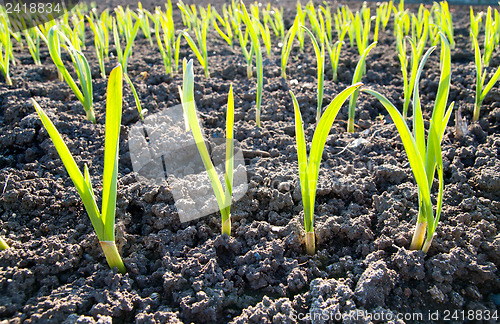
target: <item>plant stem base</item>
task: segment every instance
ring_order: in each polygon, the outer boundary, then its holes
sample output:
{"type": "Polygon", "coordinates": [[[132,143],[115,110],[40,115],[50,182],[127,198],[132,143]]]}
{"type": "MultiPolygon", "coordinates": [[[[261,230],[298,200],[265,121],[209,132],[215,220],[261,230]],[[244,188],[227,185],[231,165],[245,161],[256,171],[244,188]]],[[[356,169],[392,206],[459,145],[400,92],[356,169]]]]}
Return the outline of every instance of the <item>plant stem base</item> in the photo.
{"type": "Polygon", "coordinates": [[[347,131],[350,133],[354,133],[354,119],[349,118],[348,121],[347,131]]]}
{"type": "Polygon", "coordinates": [[[474,106],[473,117],[473,122],[477,122],[479,118],[480,114],[480,104],[476,102],[474,106]]]}
{"type": "Polygon", "coordinates": [[[91,109],[86,111],[86,115],[88,120],[95,124],[96,124],[96,120],[94,112],[94,111],[91,107],[91,109]]]}
{"type": "Polygon", "coordinates": [[[109,266],[112,268],[117,267],[118,271],[121,273],[125,273],[126,269],[121,258],[114,241],[100,241],[101,246],[104,253],[109,266]]]}
{"type": "Polygon", "coordinates": [[[429,238],[431,239],[426,240],[422,248],[422,251],[426,253],[427,253],[432,243],[433,238],[429,238]]]}
{"type": "Polygon", "coordinates": [[[222,234],[227,234],[229,237],[231,234],[231,219],[229,215],[228,219],[222,222],[222,234]]]}
{"type": "Polygon", "coordinates": [[[421,248],[423,244],[426,232],[427,224],[426,222],[422,222],[417,224],[415,230],[410,247],[410,250],[416,250],[421,249],[421,248]]]}
{"type": "Polygon", "coordinates": [[[306,232],[305,237],[306,250],[307,254],[312,255],[316,254],[315,253],[315,236],[314,232],[306,232]]]}

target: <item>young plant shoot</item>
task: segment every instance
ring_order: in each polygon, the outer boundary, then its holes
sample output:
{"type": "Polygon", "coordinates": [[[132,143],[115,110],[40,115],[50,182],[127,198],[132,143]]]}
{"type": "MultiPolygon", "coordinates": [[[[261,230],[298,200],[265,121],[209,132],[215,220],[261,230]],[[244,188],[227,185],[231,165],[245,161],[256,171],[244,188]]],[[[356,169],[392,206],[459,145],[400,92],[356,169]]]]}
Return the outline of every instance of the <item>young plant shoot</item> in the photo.
{"type": "Polygon", "coordinates": [[[484,12],[481,12],[476,15],[474,15],[474,11],[471,5],[470,10],[470,31],[471,35],[470,40],[471,40],[472,50],[474,50],[474,40],[472,39],[472,35],[474,35],[477,39],[479,36],[479,32],[481,29],[483,17],[484,12]]]}
{"type": "Polygon", "coordinates": [[[324,78],[324,74],[325,52],[325,44],[324,37],[321,37],[321,48],[313,34],[310,30],[303,26],[300,27],[305,30],[310,37],[312,41],[314,50],[316,55],[317,63],[318,86],[317,87],[317,105],[316,122],[318,123],[320,119],[321,115],[322,108],[324,87],[323,88],[324,78]]]}
{"type": "Polygon", "coordinates": [[[153,41],[151,35],[151,31],[150,27],[149,18],[151,14],[150,12],[142,7],[142,4],[139,0],[138,4],[138,8],[137,10],[139,14],[137,19],[140,19],[140,23],[141,29],[142,30],[145,37],[149,42],[151,47],[153,47],[153,41]]]}
{"type": "MultiPolygon", "coordinates": [[[[410,77],[408,74],[407,65],[407,61],[406,57],[401,53],[398,55],[400,60],[403,79],[404,89],[403,117],[406,119],[411,96],[413,91],[416,78],[416,74],[419,64],[420,58],[419,54],[421,49],[423,49],[425,45],[425,40],[423,43],[419,41],[418,48],[415,42],[412,38],[407,38],[411,45],[411,62],[410,67],[411,73],[410,77]]],[[[400,45],[403,47],[402,51],[404,51],[406,43],[402,43],[405,45],[400,45]]]]}
{"type": "Polygon", "coordinates": [[[352,23],[354,24],[355,32],[355,38],[358,49],[359,55],[362,55],[366,49],[368,45],[370,31],[371,27],[371,22],[370,9],[364,5],[363,6],[358,14],[357,12],[352,23]]]}
{"type": "Polygon", "coordinates": [[[243,2],[241,2],[242,13],[244,22],[248,31],[252,42],[252,46],[256,55],[256,63],[257,83],[256,106],[256,123],[257,127],[260,127],[260,122],[261,106],[263,86],[263,62],[260,43],[259,38],[252,20],[249,15],[245,6],[243,2]]]}
{"type": "MultiPolygon", "coordinates": [[[[198,23],[198,19],[196,17],[194,18],[197,23],[192,27],[194,28],[198,45],[197,46],[195,42],[191,36],[185,30],[182,34],[193,51],[204,70],[205,74],[205,78],[210,78],[209,68],[208,63],[207,40],[207,35],[209,24],[211,20],[210,14],[208,12],[205,17],[202,17],[202,21],[198,23]]],[[[209,6],[209,12],[211,12],[210,5],[209,6]]]]}
{"type": "Polygon", "coordinates": [[[123,68],[123,73],[126,81],[129,85],[132,91],[137,108],[139,114],[141,119],[144,120],[142,108],[137,92],[134,85],[128,75],[127,70],[128,60],[131,55],[132,51],[133,44],[138,32],[141,23],[140,18],[139,16],[127,40],[127,44],[123,52],[120,43],[120,38],[117,26],[115,22],[113,24],[113,33],[115,45],[119,63],[123,68]]]}
{"type": "Polygon", "coordinates": [[[484,29],[485,29],[484,36],[484,42],[483,65],[488,67],[494,51],[498,44],[497,31],[500,27],[499,25],[500,23],[500,17],[498,17],[498,12],[495,8],[495,12],[497,16],[497,21],[496,23],[492,17],[492,10],[489,6],[486,15],[484,29]]]}
{"type": "MultiPolygon", "coordinates": [[[[206,47],[206,36],[205,37],[205,42],[200,44],[200,48],[196,45],[195,41],[192,38],[185,30],[182,34],[195,54],[201,66],[203,67],[205,75],[206,78],[210,78],[210,74],[208,66],[208,61],[206,47]],[[201,47],[201,52],[200,50],[201,47]]],[[[206,35],[206,29],[207,28],[204,28],[205,32],[202,34],[206,35]]]]}
{"type": "Polygon", "coordinates": [[[213,8],[213,13],[215,17],[213,21],[213,25],[215,29],[218,33],[228,44],[232,49],[233,46],[233,36],[232,25],[230,21],[226,11],[224,11],[224,17],[223,17],[217,12],[215,8],[213,8]],[[225,30],[225,32],[220,28],[217,22],[218,21],[225,30]]]}
{"type": "Polygon", "coordinates": [[[480,108],[485,98],[489,92],[493,87],[500,77],[500,67],[498,67],[495,73],[488,83],[484,86],[485,81],[486,73],[484,73],[479,45],[477,40],[473,33],[471,33],[472,38],[475,51],[476,78],[476,87],[475,102],[473,116],[473,122],[475,122],[479,119],[480,113],[480,108]]]}
{"type": "Polygon", "coordinates": [[[233,177],[234,154],[233,150],[234,146],[233,139],[234,110],[233,91],[231,86],[229,91],[226,118],[226,142],[225,187],[224,189],[222,185],[212,161],[204,140],[203,135],[197,115],[194,98],[194,80],[193,63],[191,59],[184,68],[183,88],[181,92],[182,96],[181,102],[191,130],[203,163],[210,179],[215,196],[220,210],[222,221],[222,234],[231,235],[231,222],[230,211],[232,199],[233,177]]]}
{"type": "Polygon", "coordinates": [[[388,23],[390,19],[393,9],[393,1],[391,0],[389,3],[385,2],[380,5],[380,11],[379,11],[381,18],[380,17],[382,24],[382,29],[385,30],[388,23]]]}
{"type": "Polygon", "coordinates": [[[40,66],[41,64],[40,53],[40,32],[37,26],[28,29],[26,29],[23,31],[28,47],[29,50],[35,64],[36,65],[40,66]]]}
{"type": "Polygon", "coordinates": [[[132,53],[132,49],[134,41],[137,35],[140,25],[140,19],[135,22],[133,29],[130,32],[126,38],[126,46],[123,52],[120,41],[119,30],[115,21],[113,21],[113,34],[119,65],[120,63],[123,69],[123,73],[127,73],[128,60],[132,53]]]}
{"type": "MultiPolygon", "coordinates": [[[[164,64],[166,71],[166,73],[172,76],[177,72],[177,63],[172,62],[173,58],[174,46],[180,42],[181,35],[178,36],[176,42],[175,36],[175,32],[173,19],[171,10],[168,9],[166,13],[163,13],[161,10],[157,9],[155,19],[155,34],[157,42],[164,64]]],[[[175,52],[176,57],[178,57],[178,51],[175,52]]]]}
{"type": "Polygon", "coordinates": [[[95,114],[93,108],[93,96],[92,77],[89,64],[83,53],[77,50],[71,45],[71,41],[54,26],[48,31],[48,44],[50,55],[58,70],[82,104],[86,112],[87,119],[95,124],[96,122],[95,114]],[[64,40],[62,45],[66,48],[70,55],[74,64],[77,75],[80,82],[81,90],[80,90],[70,74],[65,67],[61,57],[60,45],[60,39],[64,40]]]}
{"type": "Polygon", "coordinates": [[[111,71],[108,82],[106,110],[105,137],[104,162],[102,196],[102,214],[99,210],[92,186],[89,170],[86,164],[83,175],[57,129],[37,102],[33,100],[35,108],[44,126],[52,140],[62,161],[80,196],[99,240],[108,263],[111,268],[116,267],[121,273],[125,273],[126,269],[119,254],[115,242],[115,229],[114,231],[117,191],[119,140],[122,110],[122,69],[119,65],[111,71]]]}
{"type": "Polygon", "coordinates": [[[281,74],[282,78],[286,80],[286,67],[292,48],[294,39],[297,32],[300,20],[298,15],[296,15],[293,25],[287,33],[285,38],[284,39],[282,48],[281,61],[281,74]]]}
{"type": "Polygon", "coordinates": [[[9,67],[11,56],[12,49],[12,45],[10,37],[9,28],[8,24],[4,15],[2,15],[1,18],[2,28],[0,31],[0,69],[5,79],[5,83],[8,85],[12,85],[12,81],[10,77],[9,67]]]}
{"type": "Polygon", "coordinates": [[[106,79],[105,66],[105,60],[107,57],[106,53],[109,46],[109,35],[108,30],[104,23],[99,20],[97,14],[93,15],[87,16],[87,19],[90,27],[94,34],[94,41],[96,54],[101,72],[101,77],[106,79]]]}
{"type": "Polygon", "coordinates": [[[443,168],[441,145],[446,127],[452,112],[454,103],[447,108],[447,104],[450,86],[451,70],[451,63],[450,46],[445,36],[440,32],[441,40],[441,75],[427,138],[427,145],[425,141],[425,129],[418,88],[420,76],[427,59],[435,48],[429,49],[424,56],[418,69],[413,96],[413,135],[410,131],[402,115],[388,99],[376,91],[368,89],[361,90],[376,97],[388,111],[397,128],[407,154],[411,168],[418,186],[419,194],[419,209],[416,227],[410,249],[420,249],[427,253],[432,242],[438,224],[442,209],[444,185],[443,168]],[[439,187],[435,217],[431,198],[431,190],[437,168],[439,187]]]}
{"type": "Polygon", "coordinates": [[[242,51],[243,54],[247,63],[247,75],[248,79],[251,79],[253,75],[253,62],[254,49],[252,44],[250,42],[250,50],[247,50],[248,38],[248,29],[246,29],[244,34],[241,30],[239,30],[238,37],[239,41],[242,51]]]}
{"type": "Polygon", "coordinates": [[[431,11],[433,12],[435,21],[438,26],[442,32],[446,35],[449,41],[451,49],[455,49],[454,35],[454,31],[453,27],[452,16],[450,12],[448,2],[446,1],[442,1],[438,3],[434,1],[431,11]]]}
{"type": "Polygon", "coordinates": [[[254,26],[256,32],[258,36],[262,36],[262,39],[268,56],[272,55],[271,54],[271,37],[269,28],[267,24],[263,25],[259,20],[252,16],[253,20],[254,26]]]}
{"type": "Polygon", "coordinates": [[[315,252],[314,213],[315,199],[320,165],[327,137],[334,121],[340,109],[349,96],[362,85],[359,83],[349,87],[336,96],[326,108],[315,129],[311,146],[308,158],[307,154],[304,127],[298,102],[294,94],[290,91],[293,100],[295,115],[295,127],[297,146],[299,173],[304,214],[305,238],[306,252],[312,256],[315,252]]]}
{"type": "MultiPolygon", "coordinates": [[[[377,42],[373,42],[370,46],[366,48],[361,56],[359,61],[357,64],[354,75],[352,81],[352,85],[356,84],[360,82],[362,77],[365,70],[365,66],[366,58],[370,51],[376,46],[377,42]]],[[[356,89],[353,93],[350,99],[349,104],[348,122],[347,129],[348,133],[354,133],[354,127],[355,109],[357,101],[359,94],[359,89],[356,89]]]]}
{"type": "Polygon", "coordinates": [[[331,63],[332,69],[332,80],[336,82],[337,80],[337,72],[341,49],[343,44],[343,40],[348,29],[349,28],[345,25],[339,36],[339,40],[338,40],[332,45],[330,45],[330,41],[326,42],[327,51],[328,51],[331,63]]]}

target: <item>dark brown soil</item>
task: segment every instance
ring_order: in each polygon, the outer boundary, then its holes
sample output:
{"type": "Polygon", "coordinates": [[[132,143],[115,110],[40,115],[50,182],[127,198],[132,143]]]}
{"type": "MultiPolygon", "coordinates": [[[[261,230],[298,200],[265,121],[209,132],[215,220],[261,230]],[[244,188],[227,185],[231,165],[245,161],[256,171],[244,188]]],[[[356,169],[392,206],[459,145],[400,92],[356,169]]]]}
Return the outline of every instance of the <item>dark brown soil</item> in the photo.
{"type": "MultiPolygon", "coordinates": [[[[360,95],[356,118],[358,133],[346,134],[346,107],[341,111],[328,138],[321,167],[316,205],[317,254],[311,257],[304,253],[301,197],[298,177],[292,102],[288,90],[292,90],[299,100],[309,141],[313,135],[316,101],[316,60],[308,39],[305,54],[295,48],[290,58],[286,81],[280,77],[280,51],[274,39],[272,56],[265,56],[262,128],[256,128],[254,107],[256,79],[247,80],[245,62],[238,46],[232,49],[212,31],[209,38],[210,79],[206,79],[195,58],[197,104],[208,136],[224,134],[225,106],[230,83],[235,87],[235,136],[245,150],[255,151],[246,157],[250,191],[232,208],[232,237],[221,236],[219,213],[188,223],[180,223],[169,188],[135,178],[128,149],[128,130],[139,120],[131,90],[125,87],[123,125],[121,132],[117,213],[117,241],[128,270],[124,276],[109,269],[81,201],[29,99],[34,97],[51,117],[80,166],[89,165],[98,197],[103,164],[106,81],[100,78],[92,41],[88,42],[85,53],[92,63],[97,126],[87,121],[82,107],[65,83],[57,81],[57,72],[45,46],[42,50],[42,67],[35,66],[26,48],[16,50],[17,65],[12,68],[13,87],[0,83],[0,233],[13,248],[0,252],[0,323],[297,323],[299,314],[317,314],[316,323],[336,322],[338,314],[364,311],[372,314],[421,313],[424,319],[403,322],[432,322],[431,313],[439,312],[439,323],[450,310],[450,322],[466,322],[469,309],[484,315],[497,310],[500,288],[500,237],[496,229],[500,226],[500,92],[498,84],[484,101],[480,122],[469,126],[467,136],[455,137],[454,116],[445,135],[443,149],[445,180],[444,211],[430,252],[408,251],[418,207],[418,192],[401,141],[381,104],[367,95],[360,95]],[[455,310],[466,312],[451,317],[455,310]]],[[[152,114],[179,103],[177,88],[182,76],[167,77],[159,51],[140,35],[128,68],[145,108],[152,114]]],[[[457,47],[452,53],[452,86],[450,96],[467,120],[471,121],[475,84],[474,59],[468,43],[468,7],[453,7],[457,47]]],[[[368,59],[364,83],[386,95],[398,108],[402,106],[402,81],[392,33],[389,27],[368,59]]],[[[356,48],[342,47],[338,83],[331,81],[331,70],[327,61],[324,105],[349,85],[358,57],[356,48]]],[[[439,81],[438,51],[429,60],[419,87],[428,120],[439,81]]],[[[370,317],[343,318],[346,323],[369,323],[370,317]]],[[[187,45],[183,43],[180,57],[194,57],[187,45]]],[[[295,1],[284,10],[289,24],[295,1]]],[[[497,50],[490,66],[499,66],[500,56],[497,50]]]]}

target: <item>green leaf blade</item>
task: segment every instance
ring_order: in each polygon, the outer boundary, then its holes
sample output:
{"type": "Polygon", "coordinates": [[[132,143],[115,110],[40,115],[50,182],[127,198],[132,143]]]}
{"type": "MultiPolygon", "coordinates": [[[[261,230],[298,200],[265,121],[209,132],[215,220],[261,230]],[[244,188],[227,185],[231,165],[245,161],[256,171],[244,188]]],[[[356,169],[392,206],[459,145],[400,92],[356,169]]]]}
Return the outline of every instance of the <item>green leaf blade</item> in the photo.
{"type": "Polygon", "coordinates": [[[122,78],[123,72],[120,64],[111,71],[108,82],[106,110],[104,167],[103,180],[102,217],[105,229],[105,241],[114,241],[114,224],[116,207],[117,189],[118,163],[119,146],[121,122],[122,110],[122,78]]]}

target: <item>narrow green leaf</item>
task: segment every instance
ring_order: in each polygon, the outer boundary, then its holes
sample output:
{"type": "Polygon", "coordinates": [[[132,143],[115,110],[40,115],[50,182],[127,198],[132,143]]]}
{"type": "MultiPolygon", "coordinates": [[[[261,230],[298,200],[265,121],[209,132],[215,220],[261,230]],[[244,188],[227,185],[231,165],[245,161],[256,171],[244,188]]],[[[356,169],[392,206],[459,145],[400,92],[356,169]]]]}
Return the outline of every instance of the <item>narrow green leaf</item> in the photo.
{"type": "Polygon", "coordinates": [[[202,67],[205,68],[206,63],[202,54],[200,50],[191,36],[185,31],[182,34],[185,38],[191,48],[195,54],[202,67]]]}
{"type": "Polygon", "coordinates": [[[484,99],[489,92],[500,78],[500,67],[498,67],[495,73],[483,90],[481,96],[481,101],[484,100],[484,99]]]}
{"type": "Polygon", "coordinates": [[[424,166],[424,162],[418,151],[417,145],[414,138],[411,134],[405,121],[400,113],[388,99],[376,91],[369,89],[362,89],[362,91],[372,95],[377,98],[389,113],[397,128],[399,133],[409,160],[411,168],[420,191],[421,191],[426,213],[430,212],[432,217],[432,207],[430,197],[430,191],[424,166]]]}
{"type": "Polygon", "coordinates": [[[364,72],[364,68],[366,60],[366,58],[371,50],[377,45],[377,42],[373,42],[372,44],[365,49],[358,62],[355,71],[353,78],[353,84],[357,83],[361,81],[361,78],[364,72]]]}
{"type": "Polygon", "coordinates": [[[292,91],[290,91],[293,100],[295,119],[295,130],[297,146],[299,177],[301,188],[301,192],[304,211],[304,216],[305,232],[313,232],[313,226],[314,202],[311,203],[309,192],[308,168],[308,160],[307,156],[303,122],[299,106],[296,98],[292,91]]]}
{"type": "Polygon", "coordinates": [[[100,213],[93,195],[92,188],[90,184],[90,179],[89,175],[87,182],[84,178],[61,136],[42,108],[38,104],[35,100],[31,100],[44,126],[52,140],[57,151],[61,159],[81,198],[98,237],[101,240],[103,236],[103,224],[100,215],[100,213]]]}
{"type": "Polygon", "coordinates": [[[298,15],[296,15],[294,22],[292,26],[288,32],[284,40],[284,44],[283,44],[281,60],[282,76],[285,80],[286,78],[286,67],[288,60],[293,44],[294,38],[298,29],[299,19],[298,15]]]}
{"type": "Polygon", "coordinates": [[[310,182],[309,190],[311,194],[311,200],[314,201],[316,191],[317,181],[319,173],[319,167],[323,153],[324,148],[329,132],[336,117],[342,106],[349,96],[350,96],[363,84],[358,83],[350,86],[337,95],[326,108],[318,124],[314,133],[309,157],[308,172],[308,178],[310,182]]]}
{"type": "Polygon", "coordinates": [[[211,182],[217,202],[221,211],[225,209],[224,200],[224,192],[222,186],[212,162],[204,140],[199,121],[196,112],[194,97],[194,81],[193,62],[191,58],[186,65],[185,74],[183,82],[183,88],[184,100],[183,104],[187,106],[186,110],[188,116],[188,120],[191,130],[202,160],[211,182]]]}
{"type": "Polygon", "coordinates": [[[67,70],[62,61],[60,55],[58,35],[56,26],[53,26],[48,33],[48,42],[49,52],[54,63],[63,76],[66,81],[72,90],[75,94],[79,101],[83,103],[85,99],[82,93],[67,70]]]}
{"type": "Polygon", "coordinates": [[[234,133],[234,109],[233,88],[231,84],[230,89],[228,96],[228,100],[226,118],[226,155],[225,178],[226,182],[225,195],[225,204],[226,208],[231,206],[232,194],[233,183],[234,155],[234,141],[233,137],[234,133]]]}
{"type": "Polygon", "coordinates": [[[426,62],[431,53],[435,50],[435,47],[430,47],[424,56],[416,73],[415,78],[413,93],[413,130],[418,150],[421,156],[423,161],[425,161],[426,157],[425,135],[425,131],[423,117],[420,100],[419,91],[419,83],[422,72],[426,62]]]}
{"type": "Polygon", "coordinates": [[[122,109],[122,76],[123,74],[122,67],[119,65],[111,71],[109,78],[107,92],[106,112],[105,135],[104,170],[103,174],[102,209],[102,218],[105,229],[105,237],[104,241],[114,241],[114,229],[116,205],[118,165],[118,160],[120,133],[122,109]]]}
{"type": "MultiPolygon", "coordinates": [[[[443,125],[439,122],[443,120],[447,104],[451,80],[451,56],[449,43],[445,35],[440,32],[439,34],[441,38],[441,75],[432,116],[432,120],[437,122],[431,123],[429,131],[430,136],[435,133],[442,133],[440,128],[443,125]],[[433,128],[440,127],[435,132],[433,128]]],[[[429,145],[428,144],[425,162],[426,173],[429,185],[431,185],[435,174],[436,158],[436,149],[432,147],[434,145],[429,145]]],[[[432,144],[432,141],[427,141],[432,144]]]]}

